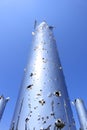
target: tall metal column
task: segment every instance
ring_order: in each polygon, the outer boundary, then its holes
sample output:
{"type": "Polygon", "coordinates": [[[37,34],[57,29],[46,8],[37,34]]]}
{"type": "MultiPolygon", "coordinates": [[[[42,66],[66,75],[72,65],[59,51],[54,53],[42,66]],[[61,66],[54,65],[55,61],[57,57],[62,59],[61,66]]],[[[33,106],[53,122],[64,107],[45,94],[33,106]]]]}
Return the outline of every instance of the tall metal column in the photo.
{"type": "Polygon", "coordinates": [[[8,103],[9,97],[5,99],[4,96],[0,96],[0,121],[1,119],[5,108],[7,101],[8,103]]]}
{"type": "Polygon", "coordinates": [[[87,130],[87,111],[84,104],[83,100],[78,98],[78,99],[75,100],[75,105],[78,116],[80,124],[81,130],[87,130]]]}
{"type": "Polygon", "coordinates": [[[32,32],[33,38],[31,50],[29,50],[29,58],[28,63],[25,69],[24,68],[25,73],[24,78],[22,85],[20,89],[20,92],[16,106],[10,130],[76,130],[74,121],[70,105],[69,97],[68,95],[64,77],[63,72],[58,53],[57,49],[56,42],[53,35],[53,27],[48,25],[46,22],[42,22],[40,25],[36,26],[35,31],[36,32],[32,32]]]}

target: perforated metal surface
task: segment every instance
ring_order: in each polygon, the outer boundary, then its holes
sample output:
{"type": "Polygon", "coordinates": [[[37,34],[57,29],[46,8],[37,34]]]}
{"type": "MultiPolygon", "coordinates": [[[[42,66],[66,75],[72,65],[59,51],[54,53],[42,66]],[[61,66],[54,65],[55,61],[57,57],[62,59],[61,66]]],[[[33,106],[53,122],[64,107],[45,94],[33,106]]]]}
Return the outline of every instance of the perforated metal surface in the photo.
{"type": "Polygon", "coordinates": [[[46,22],[42,22],[41,24],[36,27],[35,32],[32,32],[33,37],[32,46],[31,50],[29,50],[30,52],[28,64],[24,70],[25,73],[23,82],[20,90],[20,94],[16,105],[16,109],[13,118],[10,130],[62,130],[76,130],[75,127],[75,122],[74,122],[67,91],[64,78],[62,67],[60,62],[56,45],[56,42],[54,38],[52,30],[54,28],[48,26],[46,22]]]}

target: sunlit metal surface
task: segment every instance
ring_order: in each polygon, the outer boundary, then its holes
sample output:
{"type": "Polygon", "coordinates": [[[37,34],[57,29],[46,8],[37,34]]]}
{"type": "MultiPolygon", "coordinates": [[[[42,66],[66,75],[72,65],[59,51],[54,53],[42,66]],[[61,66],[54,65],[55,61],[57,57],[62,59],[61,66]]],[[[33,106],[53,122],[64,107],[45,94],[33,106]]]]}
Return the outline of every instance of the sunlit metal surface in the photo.
{"type": "Polygon", "coordinates": [[[68,95],[64,77],[63,72],[58,54],[57,48],[56,46],[56,42],[54,38],[53,33],[52,31],[53,27],[49,27],[46,22],[42,22],[41,24],[36,27],[35,28],[35,32],[32,33],[33,37],[32,46],[29,54],[29,58],[28,63],[25,69],[24,70],[25,73],[24,78],[22,85],[20,89],[18,100],[16,106],[16,107],[11,125],[10,130],[76,130],[74,121],[70,105],[70,103],[68,95]]]}
{"type": "Polygon", "coordinates": [[[0,96],[0,121],[1,119],[3,114],[6,104],[9,99],[9,96],[8,98],[4,98],[4,96],[0,96]]]}
{"type": "Polygon", "coordinates": [[[87,111],[85,107],[84,103],[82,99],[76,99],[75,102],[75,104],[78,116],[81,128],[81,130],[87,130],[87,111]]]}

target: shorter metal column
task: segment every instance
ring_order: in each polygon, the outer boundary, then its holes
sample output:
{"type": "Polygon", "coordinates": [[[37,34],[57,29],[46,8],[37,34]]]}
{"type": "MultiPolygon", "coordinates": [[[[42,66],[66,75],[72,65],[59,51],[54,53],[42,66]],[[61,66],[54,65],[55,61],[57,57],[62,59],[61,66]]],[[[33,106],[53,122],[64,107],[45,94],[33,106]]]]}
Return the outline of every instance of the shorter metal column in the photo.
{"type": "Polygon", "coordinates": [[[80,124],[81,130],[87,130],[87,111],[85,107],[84,103],[82,99],[76,99],[75,101],[75,105],[78,116],[80,124]]]}
{"type": "Polygon", "coordinates": [[[10,98],[9,97],[5,99],[4,96],[0,96],[0,121],[1,119],[3,114],[6,104],[10,98]]]}

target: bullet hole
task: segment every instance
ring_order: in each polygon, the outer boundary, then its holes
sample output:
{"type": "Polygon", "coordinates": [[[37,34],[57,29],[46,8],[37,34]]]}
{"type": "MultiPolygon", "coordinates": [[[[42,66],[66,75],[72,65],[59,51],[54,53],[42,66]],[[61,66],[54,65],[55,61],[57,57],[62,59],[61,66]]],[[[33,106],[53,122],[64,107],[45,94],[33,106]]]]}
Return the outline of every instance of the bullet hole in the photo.
{"type": "Polygon", "coordinates": [[[46,82],[43,83],[46,84],[46,82]]]}
{"type": "Polygon", "coordinates": [[[27,85],[27,89],[32,89],[33,84],[32,84],[28,86],[27,85]]]}
{"type": "Polygon", "coordinates": [[[49,116],[45,117],[48,119],[49,119],[49,116]]]}
{"type": "Polygon", "coordinates": [[[53,116],[55,115],[53,111],[50,115],[53,116]]]}
{"type": "Polygon", "coordinates": [[[41,96],[40,92],[39,94],[38,92],[37,96],[41,96]]]}
{"type": "Polygon", "coordinates": [[[31,77],[37,74],[35,73],[31,73],[30,76],[31,77]]]}
{"type": "Polygon", "coordinates": [[[35,107],[33,108],[36,109],[39,107],[37,106],[35,107]]]}
{"type": "Polygon", "coordinates": [[[47,61],[47,59],[43,58],[42,59],[45,64],[47,61]]]}
{"type": "Polygon", "coordinates": [[[44,120],[44,117],[42,117],[42,120],[44,120]]]}
{"type": "Polygon", "coordinates": [[[75,99],[75,104],[77,101],[77,99],[75,99]]]}
{"type": "Polygon", "coordinates": [[[52,30],[53,30],[54,27],[53,26],[49,26],[49,29],[52,30]]]}
{"type": "Polygon", "coordinates": [[[60,105],[59,101],[58,104],[59,105],[60,105]]]}
{"type": "Polygon", "coordinates": [[[44,99],[43,99],[38,102],[42,105],[46,104],[45,103],[44,99]]]}
{"type": "Polygon", "coordinates": [[[37,119],[40,120],[40,118],[37,119]]]}
{"type": "Polygon", "coordinates": [[[47,121],[42,122],[45,124],[46,122],[47,121]]]}
{"type": "Polygon", "coordinates": [[[61,92],[60,91],[56,91],[55,93],[54,91],[54,95],[58,96],[57,97],[61,96],[61,92]]]}
{"type": "Polygon", "coordinates": [[[28,116],[25,120],[25,122],[28,122],[29,120],[28,116]]]}
{"type": "Polygon", "coordinates": [[[33,75],[33,73],[31,73],[30,76],[31,78],[33,75]]]}
{"type": "Polygon", "coordinates": [[[60,129],[64,127],[65,125],[65,124],[61,119],[57,119],[59,120],[56,120],[55,124],[57,128],[61,128],[60,129]]]}

